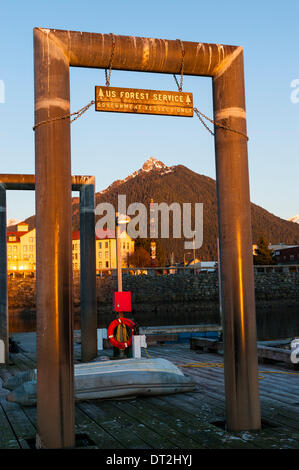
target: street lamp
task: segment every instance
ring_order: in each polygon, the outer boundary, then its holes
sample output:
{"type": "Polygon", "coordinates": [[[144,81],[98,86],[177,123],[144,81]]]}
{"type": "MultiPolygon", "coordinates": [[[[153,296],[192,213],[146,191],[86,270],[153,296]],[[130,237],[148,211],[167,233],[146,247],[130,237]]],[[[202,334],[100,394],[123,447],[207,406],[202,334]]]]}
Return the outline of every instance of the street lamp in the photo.
{"type": "Polygon", "coordinates": [[[122,264],[121,249],[120,230],[120,226],[124,225],[129,223],[130,219],[130,217],[126,215],[120,214],[117,211],[116,216],[115,224],[116,226],[116,250],[117,266],[118,288],[118,292],[122,292],[122,264]]]}
{"type": "MultiPolygon", "coordinates": [[[[117,287],[118,292],[122,292],[122,266],[121,247],[120,230],[120,226],[130,223],[129,222],[131,218],[118,212],[117,211],[115,221],[116,231],[115,229],[116,237],[116,249],[117,267],[118,289],[117,287]]],[[[117,351],[114,347],[114,357],[118,357],[123,358],[124,356],[124,350],[117,351]]],[[[120,332],[120,340],[123,341],[123,332],[121,327],[120,332]]],[[[122,312],[119,312],[119,317],[123,316],[122,312]]]]}
{"type": "Polygon", "coordinates": [[[186,252],[188,253],[184,253],[184,268],[186,263],[185,257],[186,255],[191,254],[193,253],[190,252],[186,252]]]}

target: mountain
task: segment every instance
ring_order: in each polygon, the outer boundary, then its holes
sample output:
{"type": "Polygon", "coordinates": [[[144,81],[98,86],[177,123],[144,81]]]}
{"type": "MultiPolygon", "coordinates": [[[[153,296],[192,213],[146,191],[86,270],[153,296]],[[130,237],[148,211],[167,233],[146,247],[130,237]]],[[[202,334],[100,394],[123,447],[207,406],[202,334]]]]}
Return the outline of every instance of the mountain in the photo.
{"type": "MultiPolygon", "coordinates": [[[[134,202],[142,202],[148,208],[152,198],[156,203],[164,202],[171,204],[172,202],[187,203],[204,202],[204,234],[202,247],[196,251],[196,256],[202,260],[217,260],[217,215],[216,182],[211,178],[196,173],[182,165],[178,165],[169,167],[157,159],[150,157],[141,168],[122,180],[117,180],[104,190],[96,193],[96,204],[107,202],[112,203],[116,209],[118,194],[125,194],[127,198],[127,206],[134,202]]],[[[253,240],[254,244],[262,232],[271,244],[277,244],[281,242],[289,244],[299,244],[299,225],[279,218],[260,207],[252,203],[251,207],[253,240]]],[[[169,261],[172,253],[174,253],[174,262],[182,261],[184,253],[184,239],[160,239],[166,252],[169,261]]],[[[79,198],[73,198],[73,230],[79,230],[79,198]]],[[[34,224],[34,216],[27,221],[31,228],[34,224]]],[[[186,259],[192,258],[191,253],[186,259]]]]}
{"type": "Polygon", "coordinates": [[[287,219],[289,221],[294,223],[298,223],[299,225],[299,214],[291,218],[287,219]]]}
{"type": "Polygon", "coordinates": [[[20,220],[13,218],[9,219],[7,221],[7,227],[16,226],[20,221],[20,220]]]}

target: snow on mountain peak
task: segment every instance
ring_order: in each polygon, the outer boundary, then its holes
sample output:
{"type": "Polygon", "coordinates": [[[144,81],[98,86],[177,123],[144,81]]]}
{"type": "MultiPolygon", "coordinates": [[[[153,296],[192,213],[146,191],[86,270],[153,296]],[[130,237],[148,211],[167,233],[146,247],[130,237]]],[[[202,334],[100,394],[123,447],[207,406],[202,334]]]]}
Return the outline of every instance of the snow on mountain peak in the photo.
{"type": "Polygon", "coordinates": [[[174,171],[174,167],[169,167],[165,165],[162,161],[160,161],[153,157],[149,157],[145,162],[142,167],[142,168],[135,171],[124,179],[122,180],[117,180],[115,181],[109,186],[105,189],[101,191],[99,191],[99,194],[104,194],[110,189],[113,187],[117,186],[130,180],[143,173],[147,173],[153,170],[158,170],[160,175],[162,176],[166,174],[174,171]]]}
{"type": "Polygon", "coordinates": [[[147,172],[152,170],[155,169],[169,169],[164,163],[158,160],[153,157],[151,157],[143,164],[142,169],[142,170],[147,172]]]}
{"type": "Polygon", "coordinates": [[[295,223],[299,223],[299,214],[291,218],[287,219],[287,220],[295,223]]]}

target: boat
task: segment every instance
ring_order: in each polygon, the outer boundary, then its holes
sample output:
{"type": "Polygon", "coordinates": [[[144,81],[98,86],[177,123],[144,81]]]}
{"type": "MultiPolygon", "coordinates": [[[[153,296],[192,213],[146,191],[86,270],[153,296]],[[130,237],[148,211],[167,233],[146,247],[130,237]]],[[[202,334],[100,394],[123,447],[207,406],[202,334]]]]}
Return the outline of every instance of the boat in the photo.
{"type": "MultiPolygon", "coordinates": [[[[102,399],[111,399],[128,397],[162,395],[193,391],[196,385],[189,377],[185,376],[179,368],[168,360],[160,358],[133,358],[129,359],[93,362],[81,364],[76,364],[74,368],[75,376],[75,400],[102,399]]],[[[17,375],[7,380],[2,386],[11,390],[6,396],[6,401],[16,402],[23,406],[31,406],[36,404],[37,396],[37,371],[35,369],[17,375]]]]}

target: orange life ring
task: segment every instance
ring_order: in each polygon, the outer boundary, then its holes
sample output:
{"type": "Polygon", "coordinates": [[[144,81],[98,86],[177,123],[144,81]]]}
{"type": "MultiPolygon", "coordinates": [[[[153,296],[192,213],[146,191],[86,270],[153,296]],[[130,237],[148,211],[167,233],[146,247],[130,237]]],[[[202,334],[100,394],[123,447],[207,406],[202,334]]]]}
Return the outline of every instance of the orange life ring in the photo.
{"type": "Polygon", "coordinates": [[[122,350],[123,350],[131,346],[134,328],[135,325],[133,321],[129,319],[124,317],[120,317],[112,321],[108,328],[107,335],[109,340],[112,345],[122,350]],[[120,325],[121,324],[122,324],[126,326],[131,330],[131,334],[129,339],[127,340],[129,341],[123,342],[119,341],[115,338],[114,333],[115,328],[120,325]]]}

